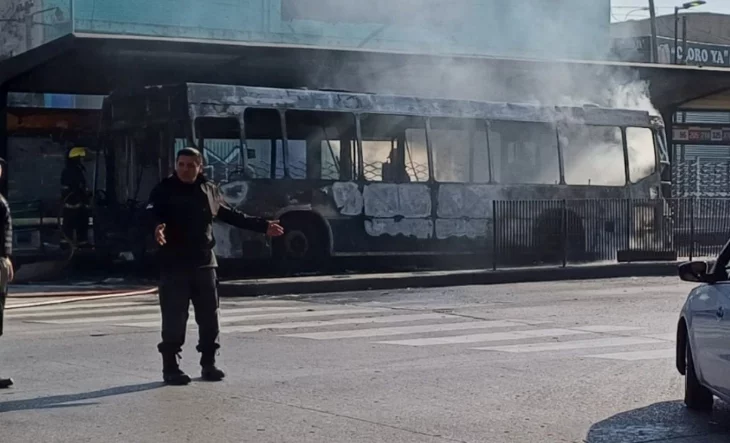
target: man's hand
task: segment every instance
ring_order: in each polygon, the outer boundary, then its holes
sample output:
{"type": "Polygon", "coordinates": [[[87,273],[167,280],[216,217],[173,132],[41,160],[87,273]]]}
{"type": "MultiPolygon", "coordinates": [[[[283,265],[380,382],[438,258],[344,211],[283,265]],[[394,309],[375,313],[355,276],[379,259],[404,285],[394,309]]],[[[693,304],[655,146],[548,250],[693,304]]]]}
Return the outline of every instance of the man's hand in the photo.
{"type": "Polygon", "coordinates": [[[159,225],[155,228],[155,238],[158,244],[162,246],[166,244],[166,240],[165,238],[164,231],[166,226],[164,223],[159,225]]]}
{"type": "Polygon", "coordinates": [[[12,282],[14,278],[14,270],[13,265],[10,259],[8,258],[3,258],[4,264],[7,267],[8,271],[8,282],[12,282]]]}
{"type": "Polygon", "coordinates": [[[266,235],[270,237],[276,237],[280,236],[284,234],[284,230],[282,226],[280,225],[278,220],[274,220],[276,221],[269,221],[268,227],[267,230],[266,235]]]}

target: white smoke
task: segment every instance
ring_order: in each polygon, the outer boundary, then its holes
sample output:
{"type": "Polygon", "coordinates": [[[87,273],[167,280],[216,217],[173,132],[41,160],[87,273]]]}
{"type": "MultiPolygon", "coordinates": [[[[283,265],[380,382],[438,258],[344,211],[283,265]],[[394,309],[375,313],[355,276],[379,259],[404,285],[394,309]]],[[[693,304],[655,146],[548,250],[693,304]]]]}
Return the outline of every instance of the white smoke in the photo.
{"type": "MultiPolygon", "coordinates": [[[[469,51],[468,40],[483,46],[473,48],[474,52],[490,52],[493,56],[516,59],[511,61],[485,60],[479,57],[395,55],[364,55],[352,64],[321,63],[317,73],[305,80],[314,88],[329,88],[397,95],[538,104],[546,106],[583,106],[587,104],[647,111],[654,115],[660,115],[650,100],[648,84],[635,73],[601,64],[575,63],[535,63],[535,58],[557,62],[559,58],[609,59],[610,44],[608,28],[610,20],[610,1],[563,0],[559,3],[539,0],[512,0],[495,9],[493,2],[477,1],[449,2],[447,21],[458,16],[460,26],[451,26],[447,22],[436,28],[427,18],[440,15],[432,0],[423,4],[411,23],[383,25],[364,39],[360,49],[393,49],[392,45],[407,32],[408,41],[421,43],[419,51],[423,53],[449,53],[459,41],[469,51]],[[483,14],[482,28],[474,27],[473,14],[483,14]]],[[[587,143],[565,162],[577,170],[572,176],[579,183],[624,183],[623,167],[605,168],[608,162],[621,166],[623,161],[616,147],[619,142],[610,134],[607,139],[587,143]]],[[[631,178],[644,176],[655,167],[654,141],[648,131],[630,131],[629,140],[631,178]]],[[[450,157],[454,162],[451,178],[461,175],[457,155],[440,155],[443,167],[450,157]]],[[[394,1],[388,3],[392,15],[402,17],[406,9],[414,7],[408,0],[401,11],[394,1]]],[[[545,172],[545,181],[552,183],[553,175],[545,172]]],[[[459,141],[453,140],[452,149],[459,149],[459,141]]],[[[347,8],[347,2],[338,2],[339,8],[347,8]]],[[[542,176],[542,172],[533,169],[533,175],[542,176]]]]}

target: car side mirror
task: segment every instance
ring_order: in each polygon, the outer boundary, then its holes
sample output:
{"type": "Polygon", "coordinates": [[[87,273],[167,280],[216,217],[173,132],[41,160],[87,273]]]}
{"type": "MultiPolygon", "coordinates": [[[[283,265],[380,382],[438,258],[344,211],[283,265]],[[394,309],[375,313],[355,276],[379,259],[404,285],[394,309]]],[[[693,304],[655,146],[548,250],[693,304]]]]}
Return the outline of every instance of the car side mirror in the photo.
{"type": "Polygon", "coordinates": [[[710,271],[711,267],[706,261],[692,261],[683,263],[678,266],[678,274],[681,280],[689,282],[714,282],[715,280],[712,275],[708,274],[708,271],[710,271]]]}

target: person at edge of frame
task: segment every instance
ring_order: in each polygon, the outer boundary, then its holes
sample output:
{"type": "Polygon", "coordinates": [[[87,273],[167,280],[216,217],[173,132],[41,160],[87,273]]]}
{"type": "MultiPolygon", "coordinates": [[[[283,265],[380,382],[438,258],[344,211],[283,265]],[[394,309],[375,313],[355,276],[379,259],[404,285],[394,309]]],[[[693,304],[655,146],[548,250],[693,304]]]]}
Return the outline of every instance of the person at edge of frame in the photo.
{"type": "Polygon", "coordinates": [[[161,341],[158,345],[158,351],[162,354],[164,383],[175,385],[186,385],[192,380],[179,366],[180,354],[185,341],[189,305],[192,301],[199,335],[197,350],[200,354],[201,378],[207,381],[221,381],[225,376],[224,372],[216,366],[215,358],[219,348],[219,301],[217,291],[217,262],[213,248],[215,244],[211,222],[216,219],[236,227],[266,234],[271,237],[283,235],[283,228],[278,222],[250,216],[229,207],[224,201],[217,186],[202,174],[203,157],[197,149],[188,147],[179,151],[176,157],[175,172],[161,182],[152,190],[147,208],[155,224],[155,240],[159,245],[158,258],[160,266],[159,298],[162,321],[161,341]]]}
{"type": "MultiPolygon", "coordinates": [[[[4,197],[0,194],[0,336],[3,336],[3,321],[5,302],[8,290],[8,283],[12,281],[14,276],[14,271],[11,259],[12,253],[12,243],[13,239],[12,228],[12,221],[9,204],[4,197]]],[[[13,385],[13,380],[9,378],[0,377],[0,389],[7,389],[13,385]]],[[[0,157],[0,178],[6,167],[6,161],[0,157]]]]}

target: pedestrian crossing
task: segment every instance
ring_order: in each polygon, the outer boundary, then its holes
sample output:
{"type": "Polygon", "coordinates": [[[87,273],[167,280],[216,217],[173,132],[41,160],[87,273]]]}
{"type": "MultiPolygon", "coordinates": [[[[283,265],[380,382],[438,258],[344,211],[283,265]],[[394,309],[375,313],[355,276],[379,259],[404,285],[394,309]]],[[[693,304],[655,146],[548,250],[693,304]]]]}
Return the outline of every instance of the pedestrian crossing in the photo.
{"type": "MultiPolygon", "coordinates": [[[[558,356],[569,354],[594,359],[632,362],[674,358],[674,333],[651,331],[641,327],[604,324],[563,325],[547,319],[483,319],[446,312],[435,312],[414,307],[395,309],[385,306],[368,306],[360,304],[326,304],[280,299],[252,299],[240,301],[222,301],[221,306],[221,334],[267,334],[290,340],[306,340],[316,342],[365,340],[386,347],[431,348],[458,346],[469,352],[487,352],[505,356],[518,354],[558,356]]],[[[41,333],[49,328],[59,331],[110,328],[125,330],[160,330],[159,307],[154,296],[144,298],[105,300],[9,310],[5,313],[9,323],[23,324],[24,329],[41,333]]],[[[189,329],[197,330],[191,307],[189,329]]]]}

